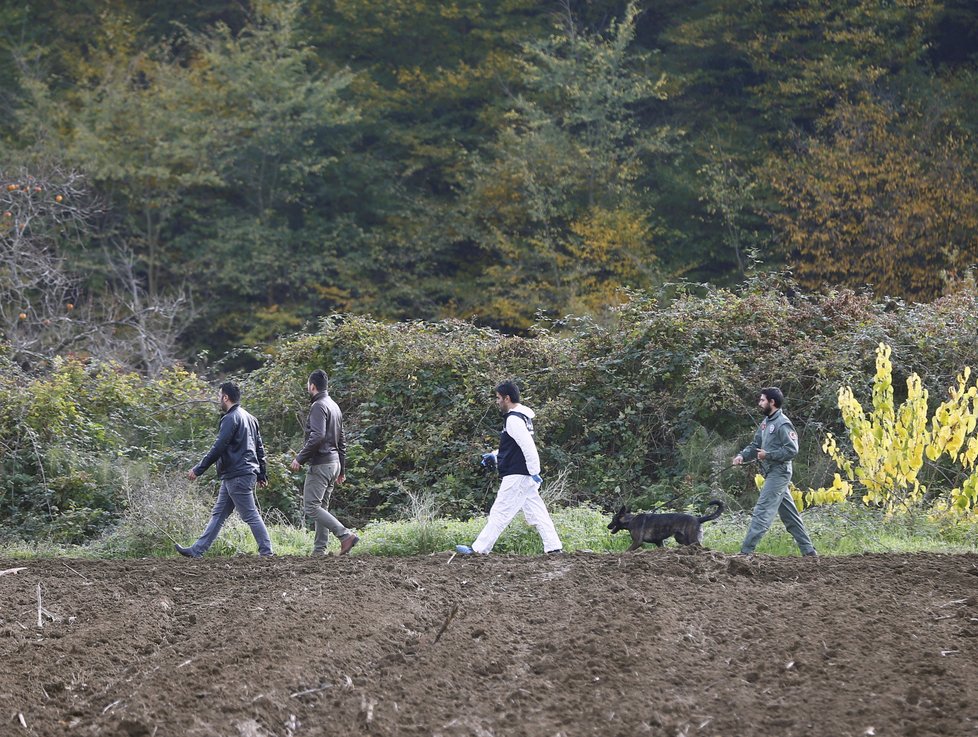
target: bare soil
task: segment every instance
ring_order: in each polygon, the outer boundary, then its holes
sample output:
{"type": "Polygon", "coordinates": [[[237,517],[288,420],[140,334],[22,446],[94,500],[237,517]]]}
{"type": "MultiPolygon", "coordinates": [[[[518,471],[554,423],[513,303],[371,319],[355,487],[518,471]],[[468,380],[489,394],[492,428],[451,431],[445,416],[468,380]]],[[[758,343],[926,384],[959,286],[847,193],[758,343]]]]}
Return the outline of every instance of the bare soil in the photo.
{"type": "Polygon", "coordinates": [[[978,556],[874,555],[840,558],[735,558],[706,550],[670,548],[622,554],[462,559],[445,554],[403,560],[362,556],[317,560],[301,558],[161,559],[130,561],[0,560],[0,571],[25,566],[25,570],[0,576],[0,735],[287,737],[311,735],[555,736],[832,735],[978,735],[978,556]]]}

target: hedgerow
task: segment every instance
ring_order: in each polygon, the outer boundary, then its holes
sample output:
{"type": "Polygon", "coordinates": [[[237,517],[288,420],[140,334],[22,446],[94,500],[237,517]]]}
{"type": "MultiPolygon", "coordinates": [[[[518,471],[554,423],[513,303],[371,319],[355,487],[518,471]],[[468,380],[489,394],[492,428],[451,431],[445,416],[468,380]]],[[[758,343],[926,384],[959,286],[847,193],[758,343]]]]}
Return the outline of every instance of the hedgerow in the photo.
{"type": "MultiPolygon", "coordinates": [[[[344,411],[349,450],[347,482],[335,491],[333,511],[352,524],[404,517],[413,495],[424,494],[437,515],[461,519],[487,510],[499,481],[480,472],[478,455],[495,446],[501,421],[493,404],[493,387],[503,379],[516,379],[537,416],[535,423],[546,483],[560,479],[564,502],[610,508],[624,501],[648,508],[656,504],[695,507],[718,493],[734,507],[750,508],[755,492],[751,470],[727,470],[730,458],[748,441],[759,418],[754,409],[760,387],[779,385],[803,443],[794,479],[800,489],[831,485],[836,466],[821,450],[827,432],[846,437],[836,400],[843,384],[859,396],[871,396],[876,346],[889,344],[896,402],[909,374],[917,373],[935,409],[964,366],[978,366],[978,290],[967,284],[946,298],[924,305],[909,305],[847,290],[818,294],[801,293],[786,277],[765,274],[734,290],[691,284],[669,286],[657,293],[633,293],[619,309],[599,317],[574,317],[540,322],[529,336],[510,336],[463,321],[386,323],[365,316],[339,315],[322,319],[315,330],[259,347],[261,366],[240,377],[244,406],[259,418],[269,453],[271,484],[259,494],[262,505],[298,524],[300,478],[286,469],[300,443],[307,402],[305,379],[315,367],[330,374],[330,391],[344,411]]],[[[199,459],[212,442],[218,417],[212,396],[215,383],[177,368],[151,379],[78,358],[60,359],[36,374],[0,357],[0,440],[3,450],[0,508],[7,539],[46,536],[68,543],[88,539],[116,523],[127,508],[122,471],[137,464],[142,478],[159,475],[161,485],[199,459]]],[[[926,481],[932,490],[941,483],[937,466],[926,481]]]]}

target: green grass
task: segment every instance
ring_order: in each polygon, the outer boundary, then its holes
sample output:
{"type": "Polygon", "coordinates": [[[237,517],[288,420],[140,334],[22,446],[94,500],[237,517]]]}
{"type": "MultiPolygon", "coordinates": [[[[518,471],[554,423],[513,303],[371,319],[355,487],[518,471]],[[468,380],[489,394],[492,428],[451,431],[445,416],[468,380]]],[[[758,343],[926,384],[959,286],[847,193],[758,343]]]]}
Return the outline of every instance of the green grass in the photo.
{"type": "MultiPolygon", "coordinates": [[[[953,527],[932,522],[922,516],[887,519],[876,511],[854,505],[850,506],[828,506],[809,509],[803,515],[806,527],[820,555],[850,555],[868,553],[914,553],[918,552],[961,553],[978,552],[978,524],[953,527]]],[[[750,512],[735,512],[723,516],[719,521],[705,525],[704,546],[727,553],[737,553],[750,520],[750,512]]],[[[799,555],[797,546],[780,521],[776,519],[756,549],[756,553],[779,556],[799,555]]]]}
{"type": "MultiPolygon", "coordinates": [[[[821,556],[873,553],[978,553],[978,525],[943,526],[922,516],[887,519],[875,511],[855,506],[814,508],[803,513],[806,525],[821,556]]],[[[485,524],[485,517],[461,520],[423,515],[400,521],[375,521],[356,531],[362,539],[352,555],[405,556],[452,550],[457,543],[471,543],[485,524]]],[[[0,546],[0,556],[7,558],[66,557],[106,558],[113,557],[174,557],[171,535],[183,544],[190,544],[198,532],[196,528],[166,531],[157,525],[121,526],[114,534],[87,546],[57,546],[41,542],[20,542],[0,546]]],[[[623,552],[631,540],[624,532],[612,536],[606,527],[611,515],[588,505],[555,510],[553,517],[566,551],[623,552]]],[[[749,521],[749,512],[732,512],[704,526],[704,545],[708,548],[730,554],[738,552],[749,521]]],[[[536,532],[519,515],[501,536],[493,551],[498,554],[541,555],[543,547],[536,532]]],[[[312,550],[313,531],[280,522],[268,526],[277,555],[306,556],[312,550]]],[[[207,557],[258,553],[249,527],[232,516],[207,557]]],[[[778,556],[798,556],[798,548],[777,519],[758,547],[756,553],[778,556]]],[[[339,543],[333,538],[330,550],[338,553],[339,543]]]]}

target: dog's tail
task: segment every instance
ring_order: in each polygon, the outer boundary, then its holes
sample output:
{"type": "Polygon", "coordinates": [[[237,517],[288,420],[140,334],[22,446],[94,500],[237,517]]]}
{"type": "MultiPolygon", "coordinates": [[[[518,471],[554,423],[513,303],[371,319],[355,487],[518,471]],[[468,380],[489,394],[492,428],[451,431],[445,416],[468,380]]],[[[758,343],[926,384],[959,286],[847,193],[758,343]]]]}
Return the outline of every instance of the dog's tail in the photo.
{"type": "Polygon", "coordinates": [[[721,515],[725,508],[724,504],[718,500],[712,500],[705,506],[716,506],[717,508],[715,511],[707,515],[702,516],[697,519],[699,523],[715,520],[721,515]]]}

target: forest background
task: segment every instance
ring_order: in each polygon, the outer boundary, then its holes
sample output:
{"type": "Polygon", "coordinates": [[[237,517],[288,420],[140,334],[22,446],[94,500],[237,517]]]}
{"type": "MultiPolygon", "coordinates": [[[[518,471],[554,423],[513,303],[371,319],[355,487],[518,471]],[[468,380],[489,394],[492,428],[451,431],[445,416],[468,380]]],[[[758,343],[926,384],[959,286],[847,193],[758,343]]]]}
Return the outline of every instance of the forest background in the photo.
{"type": "MultiPolygon", "coordinates": [[[[214,430],[207,379],[230,375],[241,380],[276,449],[297,443],[303,371],[324,366],[349,417],[354,475],[340,507],[363,519],[395,513],[416,489],[430,489],[444,513],[464,515],[486,505],[486,484],[467,463],[492,440],[488,390],[502,376],[518,376],[546,418],[540,427],[551,469],[563,469],[569,498],[608,506],[626,495],[654,502],[705,483],[749,427],[757,387],[782,384],[811,452],[801,478],[817,486],[835,469],[815,452],[830,429],[844,434],[835,395],[846,382],[869,391],[876,345],[892,344],[896,379],[919,372],[935,405],[965,365],[976,365],[973,266],[978,259],[978,171],[975,148],[978,9],[965,0],[777,2],[585,2],[366,0],[166,3],[149,0],[18,2],[0,1],[0,201],[0,328],[3,332],[3,511],[8,534],[83,541],[111,526],[131,503],[134,478],[163,479],[201,454],[214,430]]],[[[264,503],[294,519],[295,500],[283,466],[264,503]]],[[[931,469],[950,488],[948,468],[931,469]]]]}

